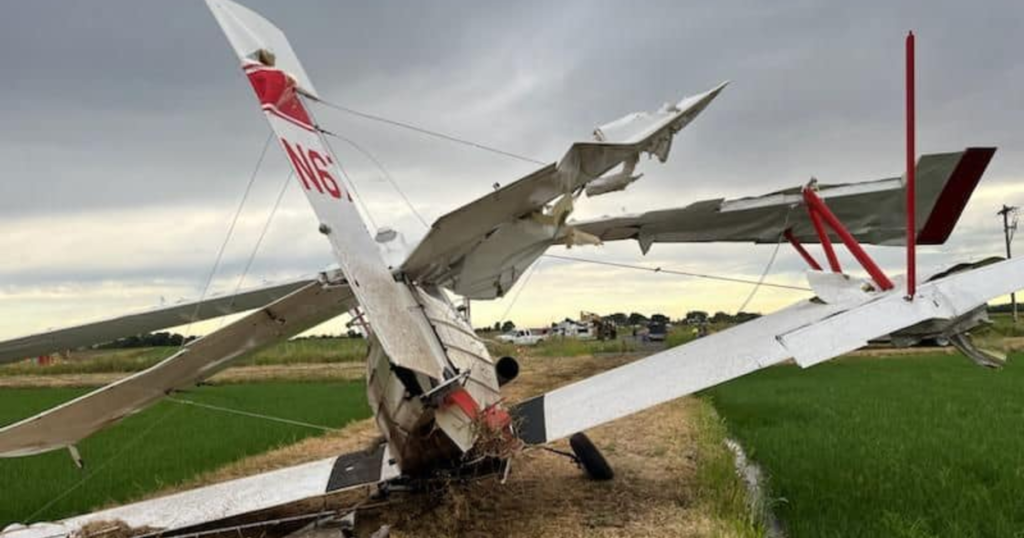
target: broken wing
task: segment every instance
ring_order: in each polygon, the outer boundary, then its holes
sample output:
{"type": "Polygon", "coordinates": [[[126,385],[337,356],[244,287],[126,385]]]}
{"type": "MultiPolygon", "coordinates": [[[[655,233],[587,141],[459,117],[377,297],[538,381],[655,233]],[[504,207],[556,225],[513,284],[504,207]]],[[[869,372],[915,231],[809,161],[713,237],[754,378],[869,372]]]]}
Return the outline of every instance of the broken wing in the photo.
{"type": "Polygon", "coordinates": [[[230,362],[246,354],[291,337],[354,308],[357,304],[347,285],[330,285],[315,281],[221,329],[188,344],[175,354],[150,368],[34,416],[0,429],[0,457],[13,457],[35,454],[69,446],[130,414],[140,411],[174,390],[190,386],[227,367],[230,362]]]}
{"type": "Polygon", "coordinates": [[[563,196],[572,196],[587,184],[617,166],[632,166],[642,153],[654,155],[663,161],[667,158],[673,136],[698,116],[725,87],[725,82],[709,91],[684,99],[675,105],[650,114],[634,114],[595,130],[596,142],[575,142],[558,164],[551,164],[439,218],[403,264],[400,270],[411,279],[426,284],[444,286],[461,295],[481,300],[502,295],[551,242],[571,208],[571,198],[561,204],[558,212],[545,214],[546,205],[563,196]]]}
{"type": "Polygon", "coordinates": [[[299,502],[375,485],[396,477],[399,471],[393,466],[387,445],[382,444],[365,451],[328,458],[232,480],[67,519],[59,522],[38,524],[19,528],[14,526],[0,533],[1,538],[64,538],[81,535],[83,527],[98,522],[122,521],[132,529],[152,529],[156,535],[179,535],[270,519],[272,510],[299,502]]]}
{"type": "MultiPolygon", "coordinates": [[[[574,228],[605,241],[635,239],[645,254],[654,242],[740,242],[775,243],[788,227],[800,242],[817,243],[818,238],[802,204],[801,189],[792,189],[763,196],[731,200],[717,199],[697,202],[681,208],[651,211],[640,214],[570,223],[574,228]]],[[[917,164],[917,244],[942,244],[948,238],[995,151],[995,148],[969,148],[964,151],[921,156],[917,164]]],[[[894,177],[870,182],[819,186],[818,193],[858,240],[865,244],[903,245],[906,237],[905,197],[902,178],[894,177]]]]}
{"type": "Polygon", "coordinates": [[[521,422],[520,435],[527,443],[538,444],[550,442],[683,396],[697,392],[791,358],[806,367],[857,349],[870,340],[932,318],[950,319],[964,314],[996,298],[1024,288],[1024,259],[1013,259],[930,281],[920,286],[915,301],[906,301],[900,288],[884,292],[872,291],[848,296],[832,305],[816,299],[804,301],[779,311],[552,391],[519,404],[514,411],[521,422]]]}
{"type": "Polygon", "coordinates": [[[315,281],[315,278],[302,278],[278,284],[247,290],[235,295],[211,297],[201,301],[190,301],[106,320],[60,329],[0,342],[0,364],[56,352],[61,352],[112,341],[122,337],[144,334],[157,330],[242,312],[266,305],[315,281]]]}

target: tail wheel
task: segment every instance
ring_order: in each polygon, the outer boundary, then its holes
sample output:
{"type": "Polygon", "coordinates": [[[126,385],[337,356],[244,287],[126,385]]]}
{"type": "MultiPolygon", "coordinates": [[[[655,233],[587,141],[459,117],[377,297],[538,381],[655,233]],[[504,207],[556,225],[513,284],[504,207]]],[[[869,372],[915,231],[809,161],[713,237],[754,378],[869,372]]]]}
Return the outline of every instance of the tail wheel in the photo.
{"type": "Polygon", "coordinates": [[[588,437],[583,433],[577,433],[570,437],[569,442],[573,452],[577,460],[589,477],[595,480],[611,480],[614,476],[614,472],[602,454],[588,437]]]}

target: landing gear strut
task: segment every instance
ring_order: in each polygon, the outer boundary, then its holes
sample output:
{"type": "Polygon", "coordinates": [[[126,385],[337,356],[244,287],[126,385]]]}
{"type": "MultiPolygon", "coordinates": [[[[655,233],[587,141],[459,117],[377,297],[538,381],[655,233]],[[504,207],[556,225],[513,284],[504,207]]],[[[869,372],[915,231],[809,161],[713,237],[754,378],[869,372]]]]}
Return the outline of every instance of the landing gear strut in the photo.
{"type": "Polygon", "coordinates": [[[592,480],[604,481],[614,479],[614,472],[610,465],[590,439],[583,433],[577,433],[570,437],[569,442],[572,449],[572,453],[567,452],[548,447],[541,447],[545,450],[569,458],[587,474],[592,480]]]}
{"type": "Polygon", "coordinates": [[[588,437],[583,433],[577,433],[570,437],[569,442],[578,463],[590,477],[595,480],[611,480],[614,476],[614,472],[610,465],[598,449],[588,437]]]}

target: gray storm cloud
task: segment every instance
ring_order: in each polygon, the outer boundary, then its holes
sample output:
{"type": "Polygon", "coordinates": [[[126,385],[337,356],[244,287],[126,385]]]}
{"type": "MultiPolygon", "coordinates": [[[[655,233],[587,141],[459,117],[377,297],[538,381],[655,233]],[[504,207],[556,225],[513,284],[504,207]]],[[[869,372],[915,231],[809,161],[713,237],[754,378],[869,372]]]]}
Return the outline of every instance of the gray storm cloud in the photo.
{"type": "MultiPolygon", "coordinates": [[[[918,33],[919,147],[922,152],[951,151],[973,144],[1001,147],[952,244],[938,251],[964,257],[999,252],[1000,235],[992,216],[1004,193],[1016,194],[1022,164],[1022,112],[1024,6],[1017,2],[856,2],[632,2],[278,2],[246,1],[285,30],[322,94],[335,102],[443,131],[547,161],[557,159],[573,140],[587,137],[595,125],[702,91],[727,78],[734,83],[677,141],[667,166],[646,166],[647,176],[624,193],[581,203],[580,217],[681,205],[707,197],[751,195],[800,184],[813,174],[832,183],[898,175],[902,167],[902,39],[909,28],[918,33]]],[[[121,282],[130,286],[170,280],[187,290],[200,287],[268,133],[233,56],[202,2],[113,1],[84,3],[43,0],[9,5],[0,21],[0,107],[0,226],[9,232],[0,241],[10,262],[0,269],[1,288],[9,293],[51,284],[121,282]]],[[[408,133],[319,107],[316,115],[327,127],[354,139],[380,159],[423,214],[431,219],[531,170],[531,165],[408,133]]],[[[254,277],[306,273],[331,260],[298,193],[291,191],[261,251],[254,277]]],[[[367,158],[339,141],[334,144],[378,223],[395,224],[413,238],[424,232],[367,158]]],[[[247,223],[229,250],[223,277],[228,280],[242,266],[287,171],[280,155],[269,156],[243,215],[247,223]]],[[[766,259],[765,247],[677,247],[658,248],[657,256],[677,265],[757,275],[766,259]]],[[[787,256],[777,266],[780,277],[797,279],[800,264],[787,256]]],[[[631,245],[594,254],[622,260],[637,259],[631,245]]],[[[0,299],[0,309],[11,314],[25,308],[24,301],[0,299]]],[[[898,268],[901,254],[890,251],[881,259],[898,268]]]]}

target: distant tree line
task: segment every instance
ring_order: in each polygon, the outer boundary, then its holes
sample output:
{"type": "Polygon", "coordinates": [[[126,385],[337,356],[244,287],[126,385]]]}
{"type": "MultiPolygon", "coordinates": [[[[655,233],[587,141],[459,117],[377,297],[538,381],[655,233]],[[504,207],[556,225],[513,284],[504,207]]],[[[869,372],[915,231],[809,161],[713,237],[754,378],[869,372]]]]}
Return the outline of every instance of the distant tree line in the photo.
{"type": "MultiPolygon", "coordinates": [[[[1005,303],[1007,304],[993,305],[988,305],[988,312],[999,313],[1012,313],[1012,303],[1005,303]]],[[[1024,307],[1018,305],[1018,310],[1024,312],[1024,307]]]]}
{"type": "MultiPolygon", "coordinates": [[[[171,346],[180,347],[184,343],[196,340],[200,336],[193,336],[185,337],[179,333],[161,332],[145,334],[121,338],[114,341],[94,346],[93,349],[120,349],[154,347],[167,347],[171,346]]],[[[294,340],[347,338],[363,338],[362,334],[350,328],[345,335],[337,335],[325,334],[304,336],[295,338],[294,340]]]]}
{"type": "Polygon", "coordinates": [[[121,349],[130,348],[153,347],[180,346],[184,343],[197,339],[196,335],[185,338],[182,334],[166,332],[158,332],[156,333],[146,334],[120,338],[114,341],[95,346],[96,349],[121,349]]]}
{"type": "MultiPolygon", "coordinates": [[[[704,311],[695,310],[687,312],[686,316],[677,322],[681,324],[699,325],[704,323],[723,324],[738,324],[761,317],[761,313],[741,312],[730,314],[720,311],[712,315],[704,311]]],[[[603,316],[600,319],[620,327],[639,326],[645,326],[651,323],[667,324],[672,323],[670,317],[661,313],[655,313],[649,317],[637,312],[626,313],[622,312],[618,312],[603,316]]],[[[509,320],[504,321],[496,321],[492,326],[481,330],[491,330],[504,333],[516,329],[516,324],[509,320]]]]}

